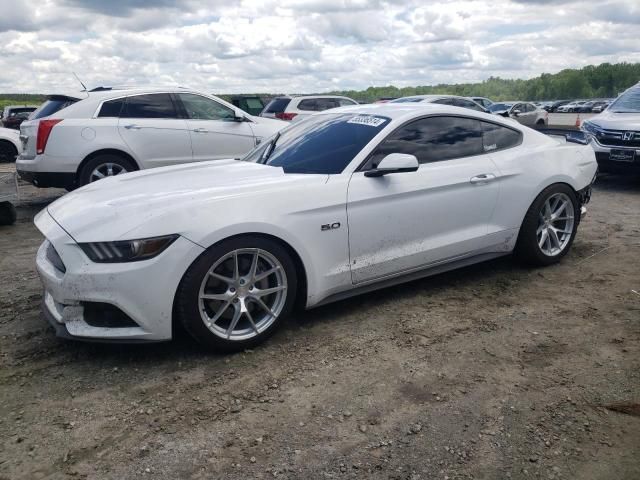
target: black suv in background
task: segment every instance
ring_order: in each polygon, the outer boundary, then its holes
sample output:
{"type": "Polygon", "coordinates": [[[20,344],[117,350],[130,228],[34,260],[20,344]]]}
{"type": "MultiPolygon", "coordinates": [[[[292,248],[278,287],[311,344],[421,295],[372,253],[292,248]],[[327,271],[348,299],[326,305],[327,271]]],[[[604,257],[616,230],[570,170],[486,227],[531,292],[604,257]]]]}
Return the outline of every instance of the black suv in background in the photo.
{"type": "Polygon", "coordinates": [[[7,106],[2,113],[0,125],[6,128],[10,128],[19,130],[20,125],[23,121],[27,119],[32,112],[36,110],[37,106],[7,106]]]}
{"type": "Polygon", "coordinates": [[[262,111],[264,109],[265,103],[261,97],[253,95],[238,95],[230,97],[230,103],[248,113],[251,115],[258,116],[262,111]]]}

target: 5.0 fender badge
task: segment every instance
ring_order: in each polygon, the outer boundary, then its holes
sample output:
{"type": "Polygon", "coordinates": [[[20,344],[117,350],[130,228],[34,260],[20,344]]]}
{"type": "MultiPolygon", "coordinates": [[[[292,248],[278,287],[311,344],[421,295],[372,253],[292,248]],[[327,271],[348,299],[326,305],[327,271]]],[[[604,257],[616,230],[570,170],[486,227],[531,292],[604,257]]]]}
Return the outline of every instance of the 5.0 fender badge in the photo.
{"type": "Polygon", "coordinates": [[[325,224],[321,225],[321,231],[333,230],[336,229],[340,228],[341,224],[340,222],[336,222],[329,224],[325,224]]]}

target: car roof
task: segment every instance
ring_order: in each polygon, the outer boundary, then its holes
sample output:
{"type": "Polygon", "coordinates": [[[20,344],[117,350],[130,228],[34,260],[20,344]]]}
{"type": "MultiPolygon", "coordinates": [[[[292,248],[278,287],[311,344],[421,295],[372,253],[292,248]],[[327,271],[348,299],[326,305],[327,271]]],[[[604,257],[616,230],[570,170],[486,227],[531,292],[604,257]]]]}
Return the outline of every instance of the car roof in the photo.
{"type": "Polygon", "coordinates": [[[353,99],[345,96],[339,95],[330,95],[324,94],[320,95],[281,95],[273,98],[286,98],[299,100],[300,99],[326,98],[341,98],[350,100],[354,100],[353,99]]]}
{"type": "Polygon", "coordinates": [[[492,114],[461,107],[429,103],[396,103],[388,102],[384,103],[362,104],[337,108],[315,113],[315,115],[338,113],[357,113],[384,116],[396,120],[409,119],[423,115],[431,115],[435,114],[454,115],[470,117],[475,117],[506,125],[514,128],[513,122],[492,114]]]}
{"type": "MultiPolygon", "coordinates": [[[[414,99],[433,100],[445,98],[462,98],[466,99],[468,97],[457,96],[459,95],[439,94],[430,94],[426,95],[413,95],[399,98],[395,100],[408,99],[414,99]]],[[[398,102],[401,103],[403,102],[398,102]]]]}

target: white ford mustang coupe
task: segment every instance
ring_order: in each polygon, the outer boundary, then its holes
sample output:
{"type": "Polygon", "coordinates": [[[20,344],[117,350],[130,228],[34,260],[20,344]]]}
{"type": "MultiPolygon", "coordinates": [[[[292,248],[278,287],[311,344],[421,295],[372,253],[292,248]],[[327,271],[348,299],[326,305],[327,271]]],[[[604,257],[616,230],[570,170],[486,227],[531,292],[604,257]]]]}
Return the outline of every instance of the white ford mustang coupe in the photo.
{"type": "Polygon", "coordinates": [[[70,338],[104,341],[155,341],[171,339],[174,327],[180,323],[201,343],[216,350],[231,351],[252,347],[270,336],[296,304],[309,308],[364,292],[512,253],[531,264],[548,265],[561,260],[573,242],[598,165],[589,146],[560,142],[507,119],[457,107],[429,104],[378,104],[341,108],[319,113],[282,131],[253,150],[241,161],[216,161],[147,170],[101,180],[66,195],[38,214],[35,222],[46,238],[37,255],[37,266],[44,285],[44,313],[59,335],[70,338]]]}

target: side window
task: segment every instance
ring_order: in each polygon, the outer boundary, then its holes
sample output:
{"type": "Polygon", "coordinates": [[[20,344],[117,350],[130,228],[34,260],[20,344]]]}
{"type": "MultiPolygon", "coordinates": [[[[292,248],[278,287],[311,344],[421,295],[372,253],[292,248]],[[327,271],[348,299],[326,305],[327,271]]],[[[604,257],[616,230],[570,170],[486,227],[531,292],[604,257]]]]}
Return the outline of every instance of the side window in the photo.
{"type": "Polygon", "coordinates": [[[317,99],[317,109],[318,111],[322,111],[330,109],[339,107],[339,103],[338,103],[337,99],[331,98],[319,98],[321,99],[317,99]]]}
{"type": "Polygon", "coordinates": [[[454,99],[454,105],[478,111],[484,111],[483,108],[479,106],[479,105],[472,101],[463,99],[454,99]]]}
{"type": "Polygon", "coordinates": [[[522,136],[520,132],[507,127],[487,122],[481,122],[483,131],[483,148],[485,152],[510,148],[520,144],[522,140],[522,136]]]}
{"type": "Polygon", "coordinates": [[[100,117],[119,117],[125,102],[124,98],[116,99],[104,102],[97,116],[100,117]]]}
{"type": "Polygon", "coordinates": [[[310,111],[316,111],[318,110],[317,101],[316,99],[305,99],[300,101],[297,107],[299,110],[310,111]]]}
{"type": "Polygon", "coordinates": [[[417,120],[396,130],[379,145],[367,163],[368,168],[377,163],[385,156],[392,153],[402,153],[415,155],[421,164],[471,156],[483,153],[482,132],[479,120],[461,117],[443,117],[431,117],[417,120]]]}
{"type": "Polygon", "coordinates": [[[183,93],[178,93],[178,97],[184,107],[188,119],[197,120],[233,120],[235,116],[235,112],[231,109],[211,99],[199,95],[183,93]]]}
{"type": "Polygon", "coordinates": [[[120,117],[127,118],[178,118],[176,110],[170,95],[166,93],[160,94],[150,94],[128,97],[126,103],[124,110],[120,117]]]}
{"type": "Polygon", "coordinates": [[[443,99],[439,99],[432,102],[433,103],[445,105],[453,105],[453,102],[451,98],[441,98],[443,99]]]}
{"type": "Polygon", "coordinates": [[[529,112],[534,112],[536,109],[536,107],[532,104],[526,104],[526,111],[529,112]]]}
{"type": "Polygon", "coordinates": [[[356,105],[357,103],[353,101],[346,99],[337,99],[340,106],[349,106],[356,105]]]}

